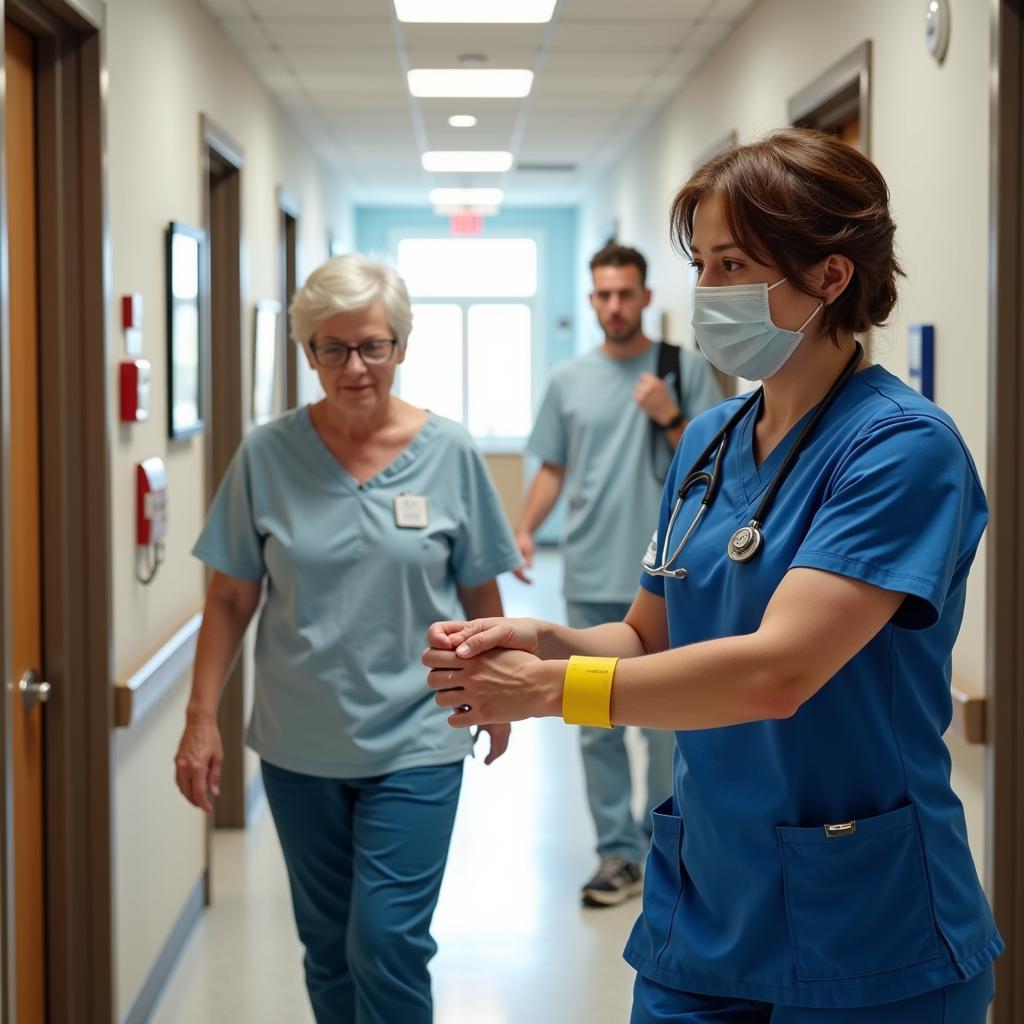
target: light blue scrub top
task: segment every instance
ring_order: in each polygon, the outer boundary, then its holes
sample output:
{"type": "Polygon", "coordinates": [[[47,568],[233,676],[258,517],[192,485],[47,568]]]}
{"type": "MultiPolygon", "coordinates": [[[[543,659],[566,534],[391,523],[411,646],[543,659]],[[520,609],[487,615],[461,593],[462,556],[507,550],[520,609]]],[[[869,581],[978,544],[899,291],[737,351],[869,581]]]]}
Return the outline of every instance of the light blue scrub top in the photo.
{"type": "Polygon", "coordinates": [[[256,641],[255,699],[247,742],[262,758],[286,770],[324,777],[357,778],[461,760],[471,749],[470,732],[447,725],[448,711],[436,707],[420,660],[430,623],[463,616],[456,589],[480,585],[521,562],[511,532],[483,460],[465,429],[433,413],[405,451],[385,469],[361,486],[345,471],[318,436],[305,407],[251,431],[238,450],[220,486],[193,554],[216,570],[241,580],[268,580],[256,641]],[[424,528],[398,528],[393,503],[400,493],[427,497],[430,524],[424,528]]]}
{"type": "MultiPolygon", "coordinates": [[[[652,458],[652,422],[633,397],[640,372],[657,373],[657,344],[637,357],[623,361],[613,359],[598,349],[558,367],[551,378],[527,447],[543,461],[566,467],[563,491],[568,501],[564,540],[564,597],[571,602],[631,602],[636,593],[636,568],[648,542],[672,451],[661,436],[656,449],[659,467],[652,458]]],[[[697,352],[680,349],[684,416],[689,420],[721,401],[722,396],[707,361],[697,352]]]]}
{"type": "MultiPolygon", "coordinates": [[[[747,522],[803,424],[801,420],[758,468],[751,448],[755,409],[734,430],[724,456],[720,491],[679,561],[690,573],[681,581],[641,576],[642,587],[665,599],[672,647],[756,631],[771,596],[790,567],[812,567],[909,595],[890,623],[791,718],[678,733],[673,798],[656,811],[642,915],[630,938],[625,957],[643,975],[676,989],[801,1006],[852,1007],[899,1000],[973,976],[992,962],[1003,948],[970,855],[962,806],[950,787],[950,755],[941,737],[951,722],[950,655],[963,615],[967,575],[987,520],[986,501],[970,456],[950,417],[877,365],[854,376],[821,421],[767,514],[763,549],[753,562],[735,565],[725,554],[729,535],[747,522]],[[823,826],[853,821],[856,833],[827,839],[823,826]]],[[[695,421],[685,435],[666,486],[659,522],[658,551],[680,481],[703,449],[739,406],[735,398],[695,421]]],[[[670,551],[692,520],[703,492],[698,487],[686,498],[669,542],[670,551]]]]}

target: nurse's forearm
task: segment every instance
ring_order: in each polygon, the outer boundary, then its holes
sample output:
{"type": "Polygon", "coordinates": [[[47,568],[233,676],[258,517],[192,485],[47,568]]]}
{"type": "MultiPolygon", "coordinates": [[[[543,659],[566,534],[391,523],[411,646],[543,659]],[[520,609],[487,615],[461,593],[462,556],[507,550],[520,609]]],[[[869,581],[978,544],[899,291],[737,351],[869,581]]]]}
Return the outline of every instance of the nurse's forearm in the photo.
{"type": "MultiPolygon", "coordinates": [[[[705,729],[788,716],[795,711],[783,697],[787,690],[774,671],[766,670],[761,649],[753,637],[732,637],[644,656],[624,655],[610,644],[603,650],[599,644],[573,646],[570,653],[600,656],[619,656],[611,696],[610,720],[615,725],[630,725],[671,731],[705,729]]],[[[549,660],[538,664],[534,670],[541,676],[547,714],[561,714],[563,681],[568,660],[549,660]]],[[[573,631],[580,637],[597,631],[573,631]]]]}
{"type": "Polygon", "coordinates": [[[548,622],[536,621],[538,642],[535,652],[542,659],[566,659],[574,654],[604,657],[634,658],[647,653],[638,633],[627,622],[613,622],[585,629],[576,629],[548,622]]]}

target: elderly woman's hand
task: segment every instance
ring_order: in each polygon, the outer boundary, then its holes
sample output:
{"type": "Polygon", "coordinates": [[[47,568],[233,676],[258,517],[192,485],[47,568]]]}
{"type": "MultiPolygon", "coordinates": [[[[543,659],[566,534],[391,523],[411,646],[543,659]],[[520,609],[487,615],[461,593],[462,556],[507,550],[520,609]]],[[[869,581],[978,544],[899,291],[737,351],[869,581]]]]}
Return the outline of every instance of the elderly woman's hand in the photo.
{"type": "Polygon", "coordinates": [[[211,796],[219,796],[223,748],[218,726],[214,718],[193,719],[189,717],[175,756],[176,780],[178,788],[189,802],[208,813],[214,812],[211,796]]]}
{"type": "Polygon", "coordinates": [[[437,692],[436,701],[439,706],[455,710],[448,720],[453,727],[481,726],[560,714],[564,663],[543,661],[531,654],[520,650],[494,650],[468,660],[451,651],[444,651],[431,648],[424,652],[422,661],[429,669],[427,684],[437,692]]]}
{"type": "Polygon", "coordinates": [[[480,726],[478,732],[474,737],[474,743],[480,732],[488,733],[490,745],[488,753],[484,760],[485,765],[489,765],[503,755],[508,747],[511,731],[511,725],[506,723],[490,724],[480,726]]]}
{"type": "Polygon", "coordinates": [[[504,618],[493,617],[462,621],[435,622],[428,630],[427,638],[430,648],[442,651],[453,651],[461,659],[472,658],[488,651],[499,648],[536,653],[539,641],[538,620],[527,618],[504,618]]]}

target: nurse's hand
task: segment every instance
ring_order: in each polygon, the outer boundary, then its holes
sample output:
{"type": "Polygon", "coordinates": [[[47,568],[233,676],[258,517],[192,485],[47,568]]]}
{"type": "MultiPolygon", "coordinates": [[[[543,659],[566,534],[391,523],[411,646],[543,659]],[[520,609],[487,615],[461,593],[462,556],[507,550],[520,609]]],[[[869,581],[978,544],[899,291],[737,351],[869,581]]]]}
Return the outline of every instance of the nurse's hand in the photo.
{"type": "Polygon", "coordinates": [[[453,651],[460,659],[471,658],[491,650],[501,648],[536,653],[539,641],[539,621],[527,618],[504,618],[492,617],[465,621],[451,621],[435,623],[428,630],[427,639],[431,648],[443,651],[453,651]]]}
{"type": "Polygon", "coordinates": [[[556,716],[561,714],[563,664],[542,661],[529,653],[513,650],[494,650],[468,661],[451,652],[428,649],[421,659],[429,669],[428,685],[437,692],[435,700],[438,706],[454,710],[448,721],[453,728],[517,721],[533,717],[556,716]]]}

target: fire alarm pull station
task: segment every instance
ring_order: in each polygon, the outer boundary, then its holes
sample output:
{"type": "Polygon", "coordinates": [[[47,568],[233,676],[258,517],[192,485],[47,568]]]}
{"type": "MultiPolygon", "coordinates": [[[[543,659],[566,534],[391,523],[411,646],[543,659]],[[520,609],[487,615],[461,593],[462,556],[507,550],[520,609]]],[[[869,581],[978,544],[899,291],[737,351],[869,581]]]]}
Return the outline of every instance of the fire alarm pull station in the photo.
{"type": "Polygon", "coordinates": [[[151,364],[147,360],[139,359],[120,363],[120,422],[140,422],[148,420],[150,412],[151,372],[151,364]]]}
{"type": "Polygon", "coordinates": [[[137,546],[138,558],[145,563],[145,576],[137,566],[136,577],[140,583],[150,584],[164,559],[164,546],[163,541],[167,527],[167,478],[165,465],[161,459],[153,457],[138,464],[136,473],[137,491],[137,546]]]}

